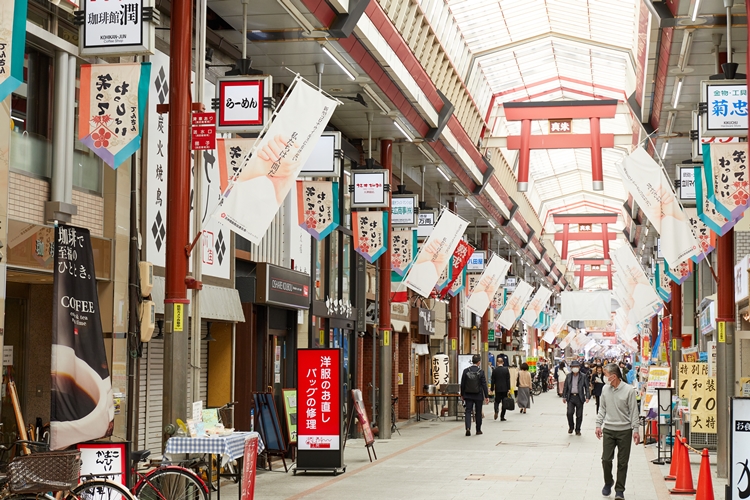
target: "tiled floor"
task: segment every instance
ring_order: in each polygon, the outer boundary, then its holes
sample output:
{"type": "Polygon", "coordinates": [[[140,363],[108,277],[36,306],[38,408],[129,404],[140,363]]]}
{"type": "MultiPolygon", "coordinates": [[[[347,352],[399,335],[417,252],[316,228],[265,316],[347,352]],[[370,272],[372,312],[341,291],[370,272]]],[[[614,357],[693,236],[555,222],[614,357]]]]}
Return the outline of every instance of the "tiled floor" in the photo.
{"type": "MultiPolygon", "coordinates": [[[[379,461],[370,463],[361,440],[348,441],[345,455],[347,472],[336,477],[329,474],[313,475],[258,471],[255,499],[331,499],[346,498],[369,499],[466,499],[473,498],[555,500],[600,499],[603,483],[600,458],[602,444],[594,435],[595,406],[591,403],[585,406],[582,436],[568,435],[564,404],[553,392],[540,395],[528,414],[511,413],[506,422],[493,421],[491,406],[484,406],[486,417],[482,436],[465,437],[462,423],[454,420],[401,423],[401,433],[386,441],[375,441],[379,461]]],[[[668,466],[657,467],[649,462],[655,457],[655,450],[641,446],[632,447],[626,490],[627,500],[660,500],[670,498],[666,488],[673,484],[662,481],[661,476],[668,471],[668,466]]],[[[227,485],[222,490],[222,497],[231,500],[237,498],[237,486],[227,485]]],[[[697,482],[697,466],[693,478],[697,482]]]]}

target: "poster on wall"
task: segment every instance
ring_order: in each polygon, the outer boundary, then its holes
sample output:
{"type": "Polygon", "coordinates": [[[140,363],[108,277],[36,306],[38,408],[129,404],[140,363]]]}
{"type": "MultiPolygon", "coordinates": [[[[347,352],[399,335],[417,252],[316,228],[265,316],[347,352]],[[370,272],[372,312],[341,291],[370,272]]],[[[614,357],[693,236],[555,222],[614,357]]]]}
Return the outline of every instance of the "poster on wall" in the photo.
{"type": "Polygon", "coordinates": [[[57,226],[55,230],[55,258],[53,288],[53,324],[51,369],[52,379],[50,425],[50,446],[52,450],[59,450],[75,444],[111,435],[113,430],[114,414],[113,394],[102,329],[92,247],[88,229],[70,226],[57,226]]]}

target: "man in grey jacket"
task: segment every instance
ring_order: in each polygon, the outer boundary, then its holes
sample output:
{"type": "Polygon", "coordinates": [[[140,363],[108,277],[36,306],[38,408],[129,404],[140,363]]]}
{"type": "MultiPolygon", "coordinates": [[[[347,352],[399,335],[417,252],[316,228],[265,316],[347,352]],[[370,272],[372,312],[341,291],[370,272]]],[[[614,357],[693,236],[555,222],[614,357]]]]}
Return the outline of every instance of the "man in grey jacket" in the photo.
{"type": "Polygon", "coordinates": [[[631,439],[637,446],[640,442],[640,436],[638,430],[639,417],[635,389],[623,381],[622,374],[617,364],[610,363],[604,367],[605,383],[600,400],[600,406],[596,422],[596,437],[603,440],[602,462],[605,484],[601,494],[609,497],[613,484],[615,488],[615,500],[625,500],[624,492],[631,446],[631,439]],[[617,480],[615,484],[612,473],[615,448],[617,448],[617,480]]]}

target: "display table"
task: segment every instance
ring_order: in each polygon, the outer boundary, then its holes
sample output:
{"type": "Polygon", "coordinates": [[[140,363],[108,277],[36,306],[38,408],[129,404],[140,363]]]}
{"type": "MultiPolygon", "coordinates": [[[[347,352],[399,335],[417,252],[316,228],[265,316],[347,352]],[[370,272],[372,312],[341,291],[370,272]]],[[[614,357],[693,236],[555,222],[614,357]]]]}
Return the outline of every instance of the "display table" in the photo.
{"type": "MultiPolygon", "coordinates": [[[[165,455],[190,454],[210,454],[212,460],[214,456],[221,456],[221,467],[225,466],[231,461],[242,457],[246,438],[257,434],[253,432],[235,432],[224,436],[185,437],[175,436],[168,439],[165,449],[165,455]]],[[[241,470],[237,468],[237,474],[219,474],[217,496],[220,500],[221,477],[237,477],[239,483],[241,480],[241,470]]],[[[264,450],[264,443],[258,434],[258,454],[264,450]]],[[[209,483],[214,479],[209,476],[209,483]]],[[[209,475],[212,467],[208,467],[209,475]]],[[[209,488],[209,499],[211,494],[209,488]]]]}
{"type": "MultiPolygon", "coordinates": [[[[437,402],[445,401],[446,405],[449,399],[456,399],[457,410],[456,415],[456,419],[459,420],[459,413],[458,408],[460,405],[461,395],[456,393],[450,393],[448,394],[416,394],[415,397],[418,405],[416,419],[418,421],[422,420],[421,414],[425,403],[429,400],[433,400],[437,402]]],[[[445,418],[438,413],[438,418],[445,418]]],[[[439,413],[442,413],[442,406],[439,413]]]]}

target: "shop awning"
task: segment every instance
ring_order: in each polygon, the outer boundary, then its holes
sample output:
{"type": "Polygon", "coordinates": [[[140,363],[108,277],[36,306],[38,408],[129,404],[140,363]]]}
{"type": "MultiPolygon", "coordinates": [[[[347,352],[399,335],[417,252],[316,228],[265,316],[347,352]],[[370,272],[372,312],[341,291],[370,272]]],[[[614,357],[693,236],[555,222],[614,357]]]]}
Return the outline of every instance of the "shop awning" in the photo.
{"type": "Polygon", "coordinates": [[[410,322],[401,320],[391,319],[391,325],[394,333],[408,333],[410,326],[410,322]]]}
{"type": "MultiPolygon", "coordinates": [[[[218,287],[204,284],[200,294],[201,306],[201,317],[204,319],[235,322],[244,322],[245,320],[239,296],[239,292],[233,288],[218,287]]],[[[164,299],[165,277],[154,276],[154,285],[151,296],[155,304],[155,310],[156,314],[164,314],[164,299]]],[[[192,308],[188,304],[186,314],[192,316],[192,308]]]]}

